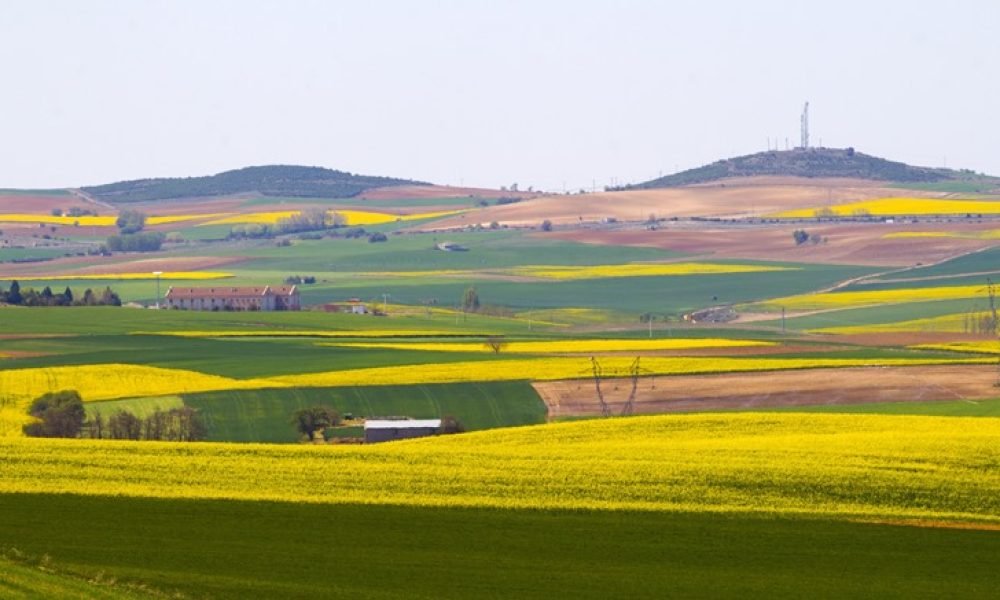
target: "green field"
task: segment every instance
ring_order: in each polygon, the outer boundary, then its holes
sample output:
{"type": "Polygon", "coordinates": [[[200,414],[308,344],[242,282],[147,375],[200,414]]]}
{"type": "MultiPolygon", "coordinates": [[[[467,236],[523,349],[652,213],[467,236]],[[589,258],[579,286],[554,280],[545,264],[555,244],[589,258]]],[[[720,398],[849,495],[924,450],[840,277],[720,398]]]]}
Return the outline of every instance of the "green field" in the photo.
{"type": "Polygon", "coordinates": [[[243,390],[195,394],[178,397],[146,398],[91,403],[86,406],[91,414],[99,412],[106,417],[122,409],[142,417],[158,409],[168,409],[186,405],[197,409],[204,419],[210,441],[290,443],[299,441],[299,435],[291,424],[291,416],[294,411],[316,405],[332,406],[342,415],[351,413],[356,417],[391,416],[405,416],[413,418],[436,418],[452,415],[468,430],[543,423],[546,419],[546,408],[530,384],[523,382],[492,382],[431,385],[243,390]]]}
{"type": "Polygon", "coordinates": [[[677,597],[754,598],[851,597],[907,598],[994,598],[1000,579],[993,561],[1000,552],[1000,534],[992,532],[774,518],[722,517],[679,513],[442,509],[382,506],[326,505],[12,494],[0,496],[0,545],[36,556],[47,555],[57,569],[91,578],[97,574],[193,597],[370,598],[652,598],[677,597]]]}

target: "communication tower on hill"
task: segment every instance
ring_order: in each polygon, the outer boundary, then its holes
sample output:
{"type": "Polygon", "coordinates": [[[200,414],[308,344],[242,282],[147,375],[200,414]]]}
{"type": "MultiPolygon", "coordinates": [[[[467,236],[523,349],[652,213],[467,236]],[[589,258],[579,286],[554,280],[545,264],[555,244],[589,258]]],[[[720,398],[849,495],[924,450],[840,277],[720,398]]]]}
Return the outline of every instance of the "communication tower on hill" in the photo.
{"type": "Polygon", "coordinates": [[[809,104],[808,100],[805,104],[801,117],[801,145],[802,149],[809,149],[809,127],[808,118],[809,104]]]}

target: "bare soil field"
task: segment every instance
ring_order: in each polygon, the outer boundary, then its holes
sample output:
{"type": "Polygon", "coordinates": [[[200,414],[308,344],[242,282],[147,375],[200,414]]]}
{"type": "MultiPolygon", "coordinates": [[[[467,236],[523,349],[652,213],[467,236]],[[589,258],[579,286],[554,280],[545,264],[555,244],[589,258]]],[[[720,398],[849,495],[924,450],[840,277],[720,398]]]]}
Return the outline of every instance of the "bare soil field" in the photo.
{"type": "Polygon", "coordinates": [[[104,214],[108,211],[89,203],[74,195],[52,195],[21,193],[12,193],[0,192],[0,213],[20,213],[50,215],[52,209],[67,209],[75,207],[84,209],[95,210],[100,214],[104,214]]]}
{"type": "Polygon", "coordinates": [[[948,237],[885,237],[892,233],[915,230],[971,233],[1000,227],[1000,222],[967,224],[955,223],[888,224],[880,223],[839,223],[833,224],[801,223],[724,226],[684,222],[680,223],[666,223],[658,230],[632,229],[611,230],[583,229],[550,232],[545,235],[553,238],[604,245],[656,247],[679,252],[725,258],[813,263],[900,267],[934,263],[998,244],[1000,240],[948,237]],[[795,245],[792,234],[798,228],[825,241],[795,245]]]}
{"type": "Polygon", "coordinates": [[[489,207],[468,215],[468,219],[438,222],[435,227],[460,227],[477,222],[487,224],[493,221],[514,226],[535,225],[546,219],[561,225],[595,222],[612,217],[621,221],[640,221],[652,215],[658,218],[685,217],[746,218],[780,211],[902,195],[936,197],[941,195],[886,187],[876,182],[846,179],[815,179],[767,177],[730,179],[722,182],[674,188],[545,196],[521,203],[489,207]]]}
{"type": "MultiPolygon", "coordinates": [[[[924,401],[969,400],[996,397],[997,367],[990,365],[937,365],[914,367],[872,367],[660,377],[640,378],[634,403],[634,413],[641,414],[794,406],[924,401]]],[[[599,416],[601,412],[594,382],[589,379],[533,383],[548,408],[550,418],[578,416],[599,416]]],[[[602,380],[602,389],[605,399],[616,414],[622,409],[632,389],[631,379],[602,380]]]]}

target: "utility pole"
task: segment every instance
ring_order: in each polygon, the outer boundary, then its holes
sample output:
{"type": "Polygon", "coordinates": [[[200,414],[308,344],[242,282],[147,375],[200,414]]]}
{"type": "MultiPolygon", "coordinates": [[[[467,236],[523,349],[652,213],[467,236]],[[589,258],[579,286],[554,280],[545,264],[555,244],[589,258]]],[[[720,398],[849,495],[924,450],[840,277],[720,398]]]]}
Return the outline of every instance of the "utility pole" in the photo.
{"type": "Polygon", "coordinates": [[[156,271],[152,273],[156,278],[156,308],[159,309],[160,307],[160,278],[163,272],[159,271],[156,271]]]}
{"type": "Polygon", "coordinates": [[[648,337],[652,339],[652,327],[653,317],[650,313],[648,320],[648,326],[649,330],[648,337]]]}
{"type": "Polygon", "coordinates": [[[781,328],[783,335],[786,331],[786,309],[783,305],[781,311],[781,328]]]}
{"type": "Polygon", "coordinates": [[[387,298],[388,298],[390,294],[384,293],[382,294],[383,300],[383,313],[387,315],[387,298]]]}

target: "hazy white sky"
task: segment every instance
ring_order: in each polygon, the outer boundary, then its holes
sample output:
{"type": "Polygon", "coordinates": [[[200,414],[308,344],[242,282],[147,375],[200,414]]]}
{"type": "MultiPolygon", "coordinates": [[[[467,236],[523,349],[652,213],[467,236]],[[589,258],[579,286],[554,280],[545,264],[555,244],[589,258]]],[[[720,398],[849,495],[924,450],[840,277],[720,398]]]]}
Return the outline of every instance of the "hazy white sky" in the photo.
{"type": "Polygon", "coordinates": [[[1,0],[0,13],[0,187],[78,186],[141,177],[202,175],[254,164],[303,164],[446,183],[496,187],[512,183],[556,190],[638,181],[734,155],[764,150],[769,137],[796,144],[802,102],[811,101],[813,144],[854,147],[868,153],[919,164],[970,168],[1000,175],[1000,1],[846,0],[822,3],[795,1],[536,0],[200,1],[1,0]]]}

